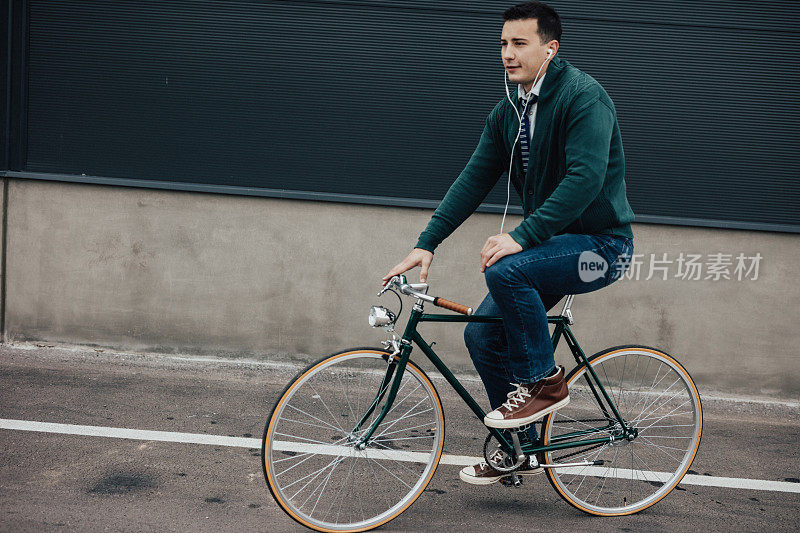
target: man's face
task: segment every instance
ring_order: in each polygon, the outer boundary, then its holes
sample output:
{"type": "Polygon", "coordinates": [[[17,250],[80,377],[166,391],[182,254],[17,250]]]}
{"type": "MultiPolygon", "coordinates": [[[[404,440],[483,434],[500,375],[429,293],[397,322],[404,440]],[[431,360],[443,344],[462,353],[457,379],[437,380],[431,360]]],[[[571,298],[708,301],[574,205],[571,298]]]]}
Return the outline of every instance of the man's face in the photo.
{"type": "Polygon", "coordinates": [[[537,73],[547,58],[548,43],[542,43],[538,33],[538,24],[536,19],[507,20],[503,27],[501,37],[501,55],[504,66],[511,82],[522,84],[528,91],[533,83],[537,73]]]}

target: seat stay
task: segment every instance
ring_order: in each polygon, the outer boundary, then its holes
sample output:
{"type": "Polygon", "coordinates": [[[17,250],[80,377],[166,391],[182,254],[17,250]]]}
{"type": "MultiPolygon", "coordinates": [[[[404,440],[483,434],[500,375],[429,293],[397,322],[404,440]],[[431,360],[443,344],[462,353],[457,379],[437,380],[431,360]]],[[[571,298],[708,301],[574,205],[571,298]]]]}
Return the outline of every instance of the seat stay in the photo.
{"type": "Polygon", "coordinates": [[[577,340],[568,325],[564,323],[562,333],[578,365],[585,365],[589,376],[587,376],[586,381],[606,419],[610,421],[616,419],[623,429],[628,429],[627,423],[623,419],[599,378],[595,372],[584,352],[580,347],[577,340]],[[606,403],[605,405],[598,392],[598,387],[606,403]],[[608,411],[606,404],[612,410],[613,416],[608,411]]]}

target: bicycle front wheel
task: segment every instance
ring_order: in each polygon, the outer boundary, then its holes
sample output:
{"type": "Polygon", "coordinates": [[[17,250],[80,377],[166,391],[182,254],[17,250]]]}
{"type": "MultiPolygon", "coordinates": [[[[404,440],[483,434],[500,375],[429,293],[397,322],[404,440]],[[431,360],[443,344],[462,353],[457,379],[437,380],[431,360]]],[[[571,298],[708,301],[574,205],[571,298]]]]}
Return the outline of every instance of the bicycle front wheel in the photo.
{"type": "Polygon", "coordinates": [[[432,478],[441,456],[444,439],[444,416],[439,396],[427,375],[411,361],[407,363],[393,406],[375,432],[368,446],[361,451],[355,446],[384,406],[391,382],[385,383],[388,353],[383,350],[370,348],[355,348],[326,357],[306,368],[288,385],[275,406],[266,424],[262,450],[264,472],[270,491],[284,511],[301,524],[319,531],[355,532],[368,530],[386,523],[405,511],[422,493],[432,478]]]}
{"type": "Polygon", "coordinates": [[[689,374],[674,358],[655,348],[634,345],[615,347],[598,353],[587,359],[626,424],[636,429],[633,435],[625,435],[620,424],[609,408],[602,410],[597,399],[602,393],[584,365],[575,368],[566,378],[571,400],[568,406],[553,413],[544,420],[543,439],[545,445],[568,441],[578,443],[612,435],[614,440],[604,443],[588,443],[578,447],[546,452],[545,464],[603,462],[590,466],[575,466],[547,469],[548,478],[559,494],[574,507],[591,514],[605,516],[629,515],[650,507],[668,494],[682,479],[696,455],[702,432],[702,410],[699,394],[689,374]]]}

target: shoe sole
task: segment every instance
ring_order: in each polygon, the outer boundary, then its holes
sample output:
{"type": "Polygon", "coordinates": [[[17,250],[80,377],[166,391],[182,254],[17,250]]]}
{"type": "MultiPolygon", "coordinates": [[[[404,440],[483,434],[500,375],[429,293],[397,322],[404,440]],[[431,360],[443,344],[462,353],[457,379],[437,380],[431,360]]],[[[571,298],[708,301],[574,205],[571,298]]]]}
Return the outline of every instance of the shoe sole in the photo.
{"type": "Polygon", "coordinates": [[[566,398],[545,409],[527,417],[521,419],[499,420],[490,419],[487,417],[484,418],[484,424],[488,427],[499,429],[512,429],[535,422],[541,419],[545,416],[569,404],[570,398],[568,395],[566,398]]]}
{"type": "MultiPolygon", "coordinates": [[[[510,476],[510,472],[501,476],[491,478],[481,477],[473,477],[465,475],[461,470],[459,473],[459,478],[466,483],[474,485],[490,485],[499,482],[502,478],[510,476]]],[[[545,471],[541,468],[535,470],[519,471],[516,473],[520,476],[529,476],[541,474],[545,471]]]]}

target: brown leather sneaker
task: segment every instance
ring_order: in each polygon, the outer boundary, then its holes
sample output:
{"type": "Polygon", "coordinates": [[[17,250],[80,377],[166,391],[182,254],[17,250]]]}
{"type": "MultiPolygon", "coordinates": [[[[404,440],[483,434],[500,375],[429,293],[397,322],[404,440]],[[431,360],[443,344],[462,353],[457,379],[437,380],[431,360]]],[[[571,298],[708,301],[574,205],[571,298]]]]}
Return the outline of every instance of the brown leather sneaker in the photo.
{"type": "Polygon", "coordinates": [[[557,366],[556,373],[533,384],[518,384],[516,390],[508,394],[508,401],[504,402],[499,408],[487,414],[484,419],[485,426],[505,429],[516,428],[537,421],[552,412],[567,405],[569,401],[568,389],[564,379],[564,366],[557,366]]]}
{"type": "MultiPolygon", "coordinates": [[[[460,471],[459,476],[462,481],[475,485],[487,485],[495,483],[505,477],[510,476],[510,472],[501,472],[488,465],[485,461],[476,465],[465,467],[460,471]]],[[[516,471],[518,475],[536,475],[541,473],[545,470],[536,463],[536,466],[531,466],[531,461],[530,459],[516,471]]],[[[501,455],[497,458],[493,458],[493,460],[501,460],[504,455],[502,451],[498,450],[494,453],[501,455]]]]}

